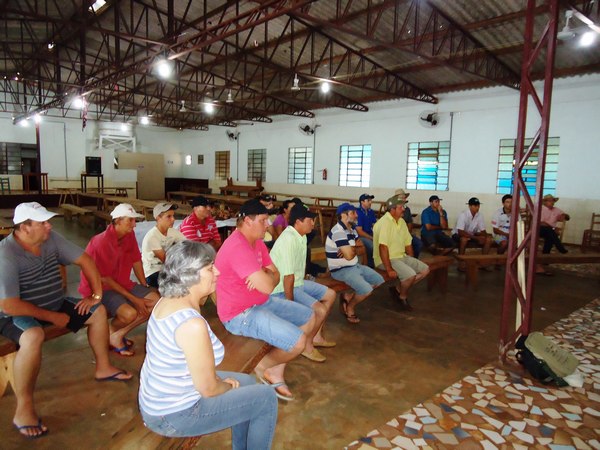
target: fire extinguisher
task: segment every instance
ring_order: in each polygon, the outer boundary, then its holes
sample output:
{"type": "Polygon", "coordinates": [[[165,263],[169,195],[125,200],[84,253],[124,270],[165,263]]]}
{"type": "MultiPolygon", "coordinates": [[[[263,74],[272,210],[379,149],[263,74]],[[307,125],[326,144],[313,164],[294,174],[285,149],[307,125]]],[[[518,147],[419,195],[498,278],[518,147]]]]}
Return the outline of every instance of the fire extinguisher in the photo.
{"type": "Polygon", "coordinates": [[[322,172],[322,178],[323,180],[327,180],[327,169],[323,169],[322,172]]]}

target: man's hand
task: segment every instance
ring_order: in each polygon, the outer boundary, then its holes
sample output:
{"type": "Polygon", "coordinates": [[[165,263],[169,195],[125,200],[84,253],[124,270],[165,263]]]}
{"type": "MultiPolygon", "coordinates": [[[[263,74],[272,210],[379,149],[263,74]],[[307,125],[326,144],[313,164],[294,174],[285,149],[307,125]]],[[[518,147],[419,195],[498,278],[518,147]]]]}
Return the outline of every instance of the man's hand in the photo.
{"type": "Polygon", "coordinates": [[[50,321],[52,323],[56,326],[62,328],[66,328],[70,320],[70,316],[65,313],[59,312],[54,312],[50,321]]]}
{"type": "Polygon", "coordinates": [[[222,381],[230,385],[231,385],[231,389],[234,389],[239,388],[239,381],[233,378],[226,378],[222,380],[222,381]]]}
{"type": "Polygon", "coordinates": [[[386,269],[386,272],[389,278],[393,279],[397,278],[397,272],[395,270],[391,269],[386,269]]]}
{"type": "Polygon", "coordinates": [[[88,314],[93,306],[101,302],[101,298],[100,300],[96,300],[91,296],[87,296],[89,297],[83,298],[75,305],[75,309],[80,315],[84,315],[88,314]]]}
{"type": "Polygon", "coordinates": [[[147,307],[146,306],[145,299],[137,297],[135,297],[135,300],[132,300],[133,305],[136,310],[137,311],[139,316],[147,319],[148,318],[150,314],[147,307]]]}

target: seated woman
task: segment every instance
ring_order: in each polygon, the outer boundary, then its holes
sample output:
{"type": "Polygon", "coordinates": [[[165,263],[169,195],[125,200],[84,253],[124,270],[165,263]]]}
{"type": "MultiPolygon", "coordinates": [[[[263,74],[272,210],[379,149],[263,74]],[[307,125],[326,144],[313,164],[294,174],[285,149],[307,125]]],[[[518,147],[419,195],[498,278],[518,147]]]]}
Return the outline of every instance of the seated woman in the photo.
{"type": "Polygon", "coordinates": [[[283,231],[288,225],[290,214],[292,207],[296,204],[291,200],[285,200],[282,205],[280,209],[280,213],[273,222],[274,233],[273,236],[273,240],[276,240],[283,231]]]}
{"type": "Polygon", "coordinates": [[[215,366],[222,362],[225,349],[200,313],[200,308],[215,289],[218,271],[213,264],[215,253],[210,245],[189,241],[183,241],[168,249],[164,266],[159,276],[159,290],[162,296],[152,312],[147,329],[146,357],[140,375],[139,405],[145,425],[158,434],[173,437],[197,436],[232,427],[232,449],[267,449],[271,447],[277,416],[277,400],[273,386],[256,383],[253,377],[240,373],[216,371],[215,366]]]}

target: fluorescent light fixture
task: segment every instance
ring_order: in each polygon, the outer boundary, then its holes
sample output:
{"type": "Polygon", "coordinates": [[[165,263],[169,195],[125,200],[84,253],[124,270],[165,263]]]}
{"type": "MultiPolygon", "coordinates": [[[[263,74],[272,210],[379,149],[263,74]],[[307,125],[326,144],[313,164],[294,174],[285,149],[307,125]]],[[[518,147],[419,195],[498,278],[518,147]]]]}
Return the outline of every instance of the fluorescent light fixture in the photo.
{"type": "Polygon", "coordinates": [[[72,107],[76,108],[77,109],[83,109],[85,105],[85,100],[83,97],[79,96],[78,96],[76,97],[75,97],[72,103],[72,107]]]}
{"type": "Polygon", "coordinates": [[[150,122],[149,118],[146,116],[142,116],[140,119],[140,124],[144,125],[148,125],[150,122]]]}
{"type": "Polygon", "coordinates": [[[212,114],[214,111],[214,105],[211,103],[208,102],[204,104],[204,111],[208,114],[212,114]]]}
{"type": "Polygon", "coordinates": [[[89,11],[94,12],[96,12],[104,6],[106,5],[106,1],[104,0],[97,0],[89,7],[89,11]]]}
{"type": "Polygon", "coordinates": [[[320,89],[322,93],[327,93],[330,91],[331,87],[330,83],[327,81],[325,80],[321,82],[320,89]]]}
{"type": "Polygon", "coordinates": [[[35,114],[33,117],[34,122],[37,124],[39,124],[42,120],[42,118],[40,114],[35,114]]]}
{"type": "Polygon", "coordinates": [[[189,166],[190,165],[192,164],[192,157],[189,153],[188,155],[185,155],[185,164],[189,166]]]}
{"type": "Polygon", "coordinates": [[[17,123],[22,127],[29,127],[29,121],[26,119],[22,119],[24,120],[21,120],[17,123]]]}
{"type": "Polygon", "coordinates": [[[581,37],[579,42],[581,46],[586,47],[590,46],[595,42],[597,34],[596,32],[590,30],[590,31],[585,32],[581,37]]]}
{"type": "Polygon", "coordinates": [[[124,122],[120,125],[121,131],[128,131],[128,124],[124,122]]]}
{"type": "Polygon", "coordinates": [[[162,59],[156,63],[156,68],[157,72],[160,77],[165,79],[170,77],[173,71],[173,62],[166,59],[162,59]]]}

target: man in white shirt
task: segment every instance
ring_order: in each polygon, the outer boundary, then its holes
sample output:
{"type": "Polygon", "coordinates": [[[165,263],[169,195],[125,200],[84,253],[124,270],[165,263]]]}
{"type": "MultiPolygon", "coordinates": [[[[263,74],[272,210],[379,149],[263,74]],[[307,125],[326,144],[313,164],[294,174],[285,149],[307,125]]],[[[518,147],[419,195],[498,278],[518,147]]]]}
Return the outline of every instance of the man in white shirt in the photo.
{"type": "Polygon", "coordinates": [[[469,242],[473,242],[483,247],[482,253],[487,255],[490,251],[492,242],[492,236],[486,232],[485,227],[484,217],[479,211],[481,203],[477,197],[471,197],[468,202],[468,209],[463,211],[459,216],[455,227],[453,230],[453,238],[459,245],[459,254],[464,254],[466,247],[469,242]]]}
{"type": "Polygon", "coordinates": [[[508,245],[508,239],[510,227],[512,202],[512,195],[507,194],[502,197],[502,207],[495,211],[492,217],[491,223],[493,228],[493,240],[498,245],[497,254],[504,254],[508,245]]]}
{"type": "Polygon", "coordinates": [[[158,203],[153,210],[153,215],[156,221],[156,226],[147,232],[142,243],[142,259],[144,271],[148,285],[158,289],[158,276],[161,270],[166,257],[166,251],[175,244],[186,239],[184,235],[178,230],[173,227],[175,221],[174,212],[178,207],[170,203],[158,203]]]}

